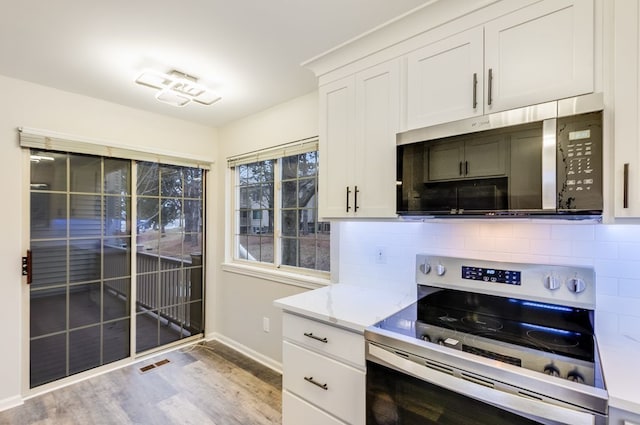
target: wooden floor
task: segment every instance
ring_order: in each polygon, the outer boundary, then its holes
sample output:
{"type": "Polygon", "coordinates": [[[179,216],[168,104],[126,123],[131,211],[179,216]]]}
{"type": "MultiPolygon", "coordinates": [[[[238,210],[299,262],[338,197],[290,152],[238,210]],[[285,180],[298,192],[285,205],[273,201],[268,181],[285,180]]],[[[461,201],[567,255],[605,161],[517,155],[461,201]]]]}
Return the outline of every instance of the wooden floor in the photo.
{"type": "Polygon", "coordinates": [[[246,357],[218,342],[208,342],[167,353],[150,359],[28,400],[21,406],[0,413],[0,424],[76,425],[147,424],[159,425],[180,424],[209,425],[246,425],[281,424],[281,375],[246,357]],[[165,359],[171,362],[142,373],[142,367],[159,362],[165,359]]]}

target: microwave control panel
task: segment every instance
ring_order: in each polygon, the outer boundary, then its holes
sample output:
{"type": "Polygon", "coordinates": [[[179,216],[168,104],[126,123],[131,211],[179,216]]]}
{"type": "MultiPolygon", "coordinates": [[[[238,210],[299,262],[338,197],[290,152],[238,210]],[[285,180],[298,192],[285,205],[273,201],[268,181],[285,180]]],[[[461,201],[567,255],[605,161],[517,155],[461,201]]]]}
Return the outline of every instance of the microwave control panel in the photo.
{"type": "Polygon", "coordinates": [[[602,210],[602,127],[602,111],[568,117],[558,118],[557,145],[557,173],[558,207],[559,211],[590,210],[602,210]]]}

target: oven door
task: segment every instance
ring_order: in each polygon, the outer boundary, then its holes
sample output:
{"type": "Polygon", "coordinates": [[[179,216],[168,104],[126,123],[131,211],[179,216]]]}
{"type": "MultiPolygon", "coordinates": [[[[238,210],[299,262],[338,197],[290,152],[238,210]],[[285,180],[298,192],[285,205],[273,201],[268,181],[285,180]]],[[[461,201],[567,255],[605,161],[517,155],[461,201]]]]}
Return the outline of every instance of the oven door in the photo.
{"type": "Polygon", "coordinates": [[[606,418],[582,411],[575,410],[524,397],[488,387],[489,383],[477,378],[462,379],[419,364],[368,342],[367,371],[367,425],[422,425],[426,424],[511,425],[538,424],[551,425],[562,424],[583,425],[606,424],[606,418]]]}

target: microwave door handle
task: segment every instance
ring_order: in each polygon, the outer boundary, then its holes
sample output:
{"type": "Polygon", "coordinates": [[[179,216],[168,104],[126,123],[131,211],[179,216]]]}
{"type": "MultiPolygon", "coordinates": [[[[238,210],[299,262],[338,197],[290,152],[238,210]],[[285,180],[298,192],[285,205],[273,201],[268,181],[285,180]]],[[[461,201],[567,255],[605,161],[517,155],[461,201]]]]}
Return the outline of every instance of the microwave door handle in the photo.
{"type": "Polygon", "coordinates": [[[581,425],[594,425],[595,421],[594,415],[527,398],[495,389],[490,389],[483,385],[452,376],[445,373],[436,371],[404,358],[374,345],[368,343],[369,357],[376,358],[398,370],[423,380],[445,388],[468,397],[488,403],[503,409],[517,412],[534,417],[568,424],[581,425]]]}
{"type": "Polygon", "coordinates": [[[557,205],[556,197],[558,192],[557,185],[557,161],[556,156],[557,144],[557,137],[556,133],[557,127],[557,119],[554,118],[543,121],[542,161],[542,210],[555,210],[557,205]]]}

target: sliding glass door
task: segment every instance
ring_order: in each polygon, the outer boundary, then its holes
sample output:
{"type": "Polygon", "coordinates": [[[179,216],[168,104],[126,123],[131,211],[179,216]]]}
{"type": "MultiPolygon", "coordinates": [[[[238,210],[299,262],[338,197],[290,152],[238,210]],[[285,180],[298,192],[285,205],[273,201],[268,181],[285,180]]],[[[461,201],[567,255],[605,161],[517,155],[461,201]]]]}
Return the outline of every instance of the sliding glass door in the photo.
{"type": "Polygon", "coordinates": [[[202,332],[203,328],[202,312],[203,188],[204,173],[200,169],[166,166],[93,156],[31,150],[30,206],[30,243],[32,254],[32,281],[30,289],[30,386],[34,387],[124,358],[202,332]],[[130,190],[137,179],[138,191],[130,190]],[[136,244],[131,238],[137,233],[136,244]]]}
{"type": "Polygon", "coordinates": [[[136,352],[143,352],[199,333],[203,331],[202,264],[203,240],[203,171],[195,168],[161,165],[153,163],[139,163],[137,169],[137,196],[136,283],[136,352]]]}

